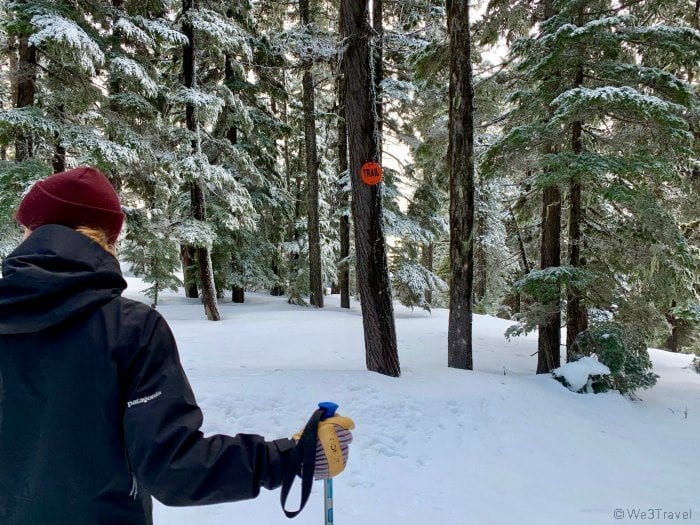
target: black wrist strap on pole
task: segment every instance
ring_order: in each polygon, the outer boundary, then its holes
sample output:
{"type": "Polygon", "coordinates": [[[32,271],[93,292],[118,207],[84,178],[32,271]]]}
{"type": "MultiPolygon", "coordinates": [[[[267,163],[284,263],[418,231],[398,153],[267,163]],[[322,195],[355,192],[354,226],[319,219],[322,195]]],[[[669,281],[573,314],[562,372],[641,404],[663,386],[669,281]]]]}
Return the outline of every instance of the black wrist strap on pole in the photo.
{"type": "Polygon", "coordinates": [[[315,411],[309,420],[301,436],[292,453],[292,459],[289,469],[285,473],[281,490],[281,503],[283,511],[288,518],[293,518],[301,512],[305,506],[310,495],[313,482],[315,467],[317,438],[319,422],[324,414],[323,410],[320,409],[315,411]],[[297,473],[300,473],[302,479],[301,500],[299,509],[295,511],[288,511],[286,508],[286,502],[297,473]]]}

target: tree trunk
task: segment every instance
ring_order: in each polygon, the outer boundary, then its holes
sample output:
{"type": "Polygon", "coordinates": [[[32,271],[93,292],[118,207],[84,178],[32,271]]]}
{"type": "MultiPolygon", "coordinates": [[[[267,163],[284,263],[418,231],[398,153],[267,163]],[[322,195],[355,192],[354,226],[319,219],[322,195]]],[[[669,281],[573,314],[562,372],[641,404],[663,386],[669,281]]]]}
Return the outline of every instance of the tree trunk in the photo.
{"type": "MultiPolygon", "coordinates": [[[[199,298],[199,293],[196,275],[192,270],[197,254],[194,247],[185,245],[181,245],[181,257],[186,297],[191,298],[199,298]]],[[[187,75],[186,69],[189,69],[189,82],[193,83],[194,62],[193,30],[187,23],[187,28],[189,32],[190,45],[185,47],[183,59],[183,72],[187,75]]],[[[183,0],[183,12],[192,8],[192,1],[183,0]]],[[[188,128],[191,122],[189,117],[192,112],[187,107],[188,123],[188,128]]]]}
{"type": "MultiPolygon", "coordinates": [[[[54,135],[54,153],[52,163],[54,173],[59,173],[66,170],[66,151],[61,141],[60,135],[57,131],[54,135]]],[[[63,122],[65,119],[65,106],[62,104],[56,108],[57,116],[57,120],[63,122]]]]}
{"type": "MultiPolygon", "coordinates": [[[[526,275],[530,272],[531,267],[525,247],[525,243],[513,208],[510,204],[508,208],[511,218],[518,242],[520,258],[523,270],[522,276],[526,275]]],[[[512,297],[512,308],[512,313],[517,313],[521,312],[521,306],[522,298],[520,293],[516,292],[512,297]]]]}
{"type": "Polygon", "coordinates": [[[232,289],[232,302],[241,304],[245,302],[245,289],[241,287],[237,286],[233,286],[232,289]]]}
{"type": "MultiPolygon", "coordinates": [[[[561,216],[561,199],[559,187],[555,184],[544,189],[543,194],[541,225],[541,269],[560,266],[560,238],[561,216]]],[[[537,373],[547,373],[560,366],[561,324],[561,306],[559,286],[555,284],[556,288],[552,293],[552,297],[544,303],[548,313],[548,317],[538,328],[538,356],[537,373]]]]}
{"type": "Polygon", "coordinates": [[[15,36],[9,36],[7,42],[8,63],[9,77],[9,90],[10,99],[9,101],[10,105],[17,105],[17,100],[19,76],[18,70],[19,68],[18,43],[18,38],[15,36]]]}
{"type": "MultiPolygon", "coordinates": [[[[345,261],[340,268],[340,283],[339,283],[341,299],[341,308],[350,308],[350,265],[345,261]]],[[[350,248],[350,217],[344,212],[340,219],[340,254],[341,260],[345,260],[349,256],[350,248]]]]}
{"type": "Polygon", "coordinates": [[[678,320],[671,316],[668,320],[672,330],[669,336],[666,341],[666,347],[669,351],[674,352],[679,352],[680,348],[680,342],[678,324],[678,320]]]}
{"type": "Polygon", "coordinates": [[[383,48],[384,31],[383,22],[383,0],[373,0],[372,5],[372,23],[376,36],[373,48],[375,100],[378,140],[378,151],[379,149],[378,162],[381,164],[383,153],[383,97],[381,85],[384,75],[383,48]]]}
{"type": "MultiPolygon", "coordinates": [[[[692,20],[693,20],[693,26],[696,30],[700,30],[700,0],[696,0],[695,3],[692,20]]],[[[694,72],[696,65],[691,62],[687,65],[687,76],[688,84],[693,84],[694,80],[694,72]]]]}
{"type": "MultiPolygon", "coordinates": [[[[432,272],[434,263],[434,244],[430,243],[422,247],[421,259],[421,263],[423,267],[432,272]]],[[[425,289],[425,298],[428,304],[432,306],[433,298],[433,292],[431,288],[425,289]]]]}
{"type": "MultiPolygon", "coordinates": [[[[232,59],[231,55],[227,54],[225,56],[225,83],[232,90],[232,85],[235,81],[234,74],[234,70],[232,64],[232,59]]],[[[239,286],[233,285],[231,289],[233,303],[245,303],[245,288],[239,286]]],[[[232,145],[236,145],[238,142],[238,131],[237,127],[232,125],[226,130],[226,137],[232,145]]],[[[232,270],[236,270],[238,266],[235,253],[231,254],[231,260],[232,270]]]]}
{"type": "Polygon", "coordinates": [[[472,303],[474,240],[474,143],[473,112],[474,98],[471,61],[469,3],[458,0],[448,0],[448,28],[450,41],[449,136],[448,158],[450,177],[450,268],[451,272],[449,325],[448,330],[448,367],[472,370],[473,366],[472,349],[472,303]]]}
{"type": "MultiPolygon", "coordinates": [[[[245,288],[237,285],[232,285],[231,292],[232,302],[241,304],[245,302],[245,288]]],[[[231,260],[231,268],[233,272],[240,271],[240,267],[235,255],[232,255],[231,260]]]]}
{"type": "MultiPolygon", "coordinates": [[[[558,185],[554,184],[543,189],[541,224],[541,269],[560,266],[561,195],[558,185]]],[[[538,328],[538,354],[537,373],[547,373],[560,365],[561,325],[561,303],[559,286],[556,284],[556,289],[552,292],[552,296],[544,305],[549,313],[547,318],[538,328]]],[[[553,0],[545,0],[544,11],[545,21],[554,15],[553,0]]]]}
{"type": "MultiPolygon", "coordinates": [[[[109,101],[108,108],[112,114],[111,118],[119,118],[120,109],[116,103],[114,97],[122,91],[122,87],[121,80],[118,76],[110,74],[107,81],[109,101]]],[[[122,39],[122,33],[121,28],[112,26],[111,34],[107,40],[109,51],[113,56],[117,56],[122,53],[121,45],[122,39]]],[[[105,174],[118,192],[121,192],[123,182],[119,172],[116,170],[106,170],[105,174]]],[[[112,141],[116,140],[114,126],[110,125],[108,131],[108,139],[112,141]]],[[[112,7],[120,10],[123,4],[123,0],[111,0],[112,7]]],[[[112,21],[114,22],[118,21],[116,17],[112,21]]]]}
{"type": "MultiPolygon", "coordinates": [[[[582,186],[578,175],[573,175],[569,183],[569,265],[575,268],[580,268],[584,266],[584,261],[581,256],[582,235],[581,231],[582,215],[582,186]]],[[[573,347],[576,336],[587,328],[588,324],[587,310],[583,302],[581,290],[575,286],[569,286],[567,290],[567,362],[571,360],[573,347]]],[[[583,152],[582,137],[582,121],[578,120],[572,124],[572,151],[577,155],[583,152]]],[[[576,80],[576,87],[583,85],[583,68],[580,64],[577,69],[576,80]]]]}
{"type": "Polygon", "coordinates": [[[199,293],[197,283],[196,274],[192,271],[192,267],[195,262],[196,254],[193,247],[185,245],[180,245],[180,256],[182,267],[185,293],[187,298],[199,298],[199,293]]]}
{"type": "Polygon", "coordinates": [[[482,302],[486,296],[487,280],[487,266],[485,244],[483,240],[486,228],[485,211],[482,209],[475,210],[477,221],[475,240],[476,247],[475,254],[475,266],[476,276],[474,290],[474,303],[478,304],[482,302]]]}
{"type": "MultiPolygon", "coordinates": [[[[671,333],[668,337],[666,341],[666,349],[673,352],[679,352],[680,346],[679,319],[674,316],[671,309],[666,315],[666,319],[668,323],[671,328],[671,333]]],[[[676,301],[674,300],[670,306],[674,309],[677,305],[676,301]]]]}
{"type": "MultiPolygon", "coordinates": [[[[309,252],[310,298],[311,304],[319,308],[324,306],[320,242],[319,205],[319,185],[316,132],[314,85],[313,76],[311,71],[312,63],[306,63],[303,76],[303,106],[305,130],[305,139],[307,182],[307,221],[309,252]]],[[[311,23],[309,5],[309,0],[299,0],[302,26],[307,26],[311,23]]]]}
{"type": "MultiPolygon", "coordinates": [[[[581,256],[582,234],[581,230],[582,218],[582,185],[578,174],[574,174],[569,180],[569,266],[579,269],[585,265],[585,261],[581,256]]],[[[588,327],[587,309],[583,302],[582,291],[577,287],[572,285],[567,287],[567,317],[566,354],[567,362],[571,361],[576,336],[588,327]]],[[[572,123],[571,134],[571,145],[574,155],[580,155],[583,151],[583,123],[580,119],[572,123]]],[[[583,87],[584,75],[583,62],[577,64],[574,84],[575,88],[583,87]]],[[[584,24],[584,5],[580,4],[577,23],[580,27],[584,24]]]]}
{"type": "MultiPolygon", "coordinates": [[[[283,296],[285,291],[283,285],[277,284],[271,288],[270,293],[273,296],[283,296]]],[[[277,263],[275,261],[272,265],[272,270],[279,280],[280,274],[280,269],[277,263]]]]}
{"type": "Polygon", "coordinates": [[[369,186],[360,180],[360,169],[365,162],[378,160],[378,145],[374,85],[372,75],[370,42],[371,28],[368,22],[368,0],[342,0],[342,12],[347,46],[343,59],[343,66],[346,82],[346,113],[352,189],[352,202],[357,260],[357,278],[362,307],[367,366],[369,370],[392,376],[400,376],[400,371],[385,242],[382,224],[382,202],[381,185],[369,186]]]}
{"type": "MultiPolygon", "coordinates": [[[[283,137],[283,155],[286,189],[290,196],[294,196],[294,216],[288,225],[288,230],[286,240],[290,242],[297,240],[296,227],[296,223],[298,215],[298,191],[293,192],[292,187],[290,144],[289,134],[285,133],[283,137]]],[[[292,284],[293,276],[296,270],[296,261],[298,257],[295,253],[288,256],[289,264],[288,281],[287,288],[291,293],[294,289],[292,284]]],[[[289,122],[287,98],[283,96],[282,101],[282,121],[287,129],[289,126],[289,122]]],[[[286,72],[283,68],[281,82],[284,93],[287,93],[286,72]]],[[[291,294],[289,299],[291,303],[291,294]]]]}
{"type": "MultiPolygon", "coordinates": [[[[217,303],[217,296],[210,253],[207,247],[196,247],[195,251],[197,256],[198,270],[204,308],[208,320],[216,321],[220,320],[217,303]]],[[[196,67],[194,29],[187,19],[188,11],[195,7],[194,0],[183,0],[183,18],[182,31],[188,39],[188,43],[183,47],[183,67],[184,87],[191,88],[196,88],[196,67]]],[[[195,220],[206,222],[205,195],[200,180],[195,180],[190,185],[192,215],[195,220]]],[[[186,107],[186,121],[187,129],[194,133],[198,133],[198,124],[195,105],[188,103],[186,107]]],[[[193,139],[192,146],[193,152],[199,153],[198,139],[193,139]]]]}
{"type": "MultiPolygon", "coordinates": [[[[346,85],[344,73],[341,68],[338,75],[337,85],[338,93],[338,173],[339,179],[345,176],[348,170],[347,130],[346,121],[346,85]]],[[[350,217],[345,211],[348,205],[348,194],[339,182],[339,207],[342,211],[340,218],[340,261],[345,261],[350,253],[350,217]]],[[[339,269],[339,283],[341,299],[341,308],[350,308],[350,265],[344,262],[339,269]]],[[[344,35],[343,23],[344,17],[340,16],[340,33],[344,35]]]]}
{"type": "MultiPolygon", "coordinates": [[[[302,201],[301,178],[297,176],[295,178],[295,205],[293,225],[293,238],[297,246],[300,246],[300,240],[301,234],[297,225],[301,217],[302,209],[302,201]]],[[[298,251],[292,255],[293,262],[293,273],[297,273],[299,271],[301,264],[299,260],[300,256],[299,251],[298,251]]],[[[300,144],[298,144],[299,150],[300,152],[300,144]]]]}
{"type": "Polygon", "coordinates": [[[513,206],[509,206],[509,212],[511,216],[518,241],[519,250],[521,261],[523,268],[523,275],[527,275],[530,271],[531,267],[527,254],[524,241],[517,221],[517,218],[512,207],[513,206]]]}
{"type": "MultiPolygon", "coordinates": [[[[35,102],[35,86],[37,70],[36,48],[28,43],[29,35],[21,34],[18,39],[19,43],[19,51],[17,69],[16,94],[15,107],[18,108],[33,106],[35,102]]],[[[18,136],[15,142],[15,161],[20,162],[33,157],[33,151],[34,147],[31,132],[26,133],[18,136]]]]}
{"type": "MultiPolygon", "coordinates": [[[[9,98],[8,103],[10,108],[17,103],[17,69],[18,65],[17,40],[15,36],[11,36],[7,38],[5,50],[8,56],[9,90],[9,98]]],[[[0,160],[7,160],[7,154],[8,146],[4,143],[0,149],[0,160]]],[[[0,105],[0,108],[5,108],[4,100],[0,105]]]]}

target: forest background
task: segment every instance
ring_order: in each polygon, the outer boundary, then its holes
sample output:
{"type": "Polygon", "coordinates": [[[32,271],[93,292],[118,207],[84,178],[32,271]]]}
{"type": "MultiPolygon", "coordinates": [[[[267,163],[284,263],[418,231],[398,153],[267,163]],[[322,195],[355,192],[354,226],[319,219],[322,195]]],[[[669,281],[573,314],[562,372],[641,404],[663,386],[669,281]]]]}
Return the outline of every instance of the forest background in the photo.
{"type": "Polygon", "coordinates": [[[183,287],[188,297],[202,297],[208,319],[219,319],[216,298],[244,302],[246,290],[267,290],[298,305],[322,308],[332,292],[346,308],[352,294],[362,299],[369,369],[399,375],[391,303],[366,290],[390,288],[392,297],[410,308],[450,308],[450,366],[472,368],[471,334],[452,331],[470,324],[472,311],[513,320],[508,336],[538,331],[538,373],[557,368],[562,347],[568,360],[595,353],[614,373],[607,386],[627,392],[654,384],[647,346],[700,353],[700,180],[697,76],[700,65],[700,0],[493,0],[482,4],[440,0],[300,1],[130,0],[33,0],[0,2],[0,256],[9,253],[21,239],[12,215],[21,197],[37,179],[84,163],[101,168],[119,191],[128,217],[119,256],[151,285],[146,292],[156,306],[161,291],[183,287]],[[362,186],[356,159],[384,164],[384,180],[371,190],[362,186]],[[372,348],[372,333],[388,334],[372,348]],[[467,341],[459,354],[452,352],[455,341],[467,341]]]}

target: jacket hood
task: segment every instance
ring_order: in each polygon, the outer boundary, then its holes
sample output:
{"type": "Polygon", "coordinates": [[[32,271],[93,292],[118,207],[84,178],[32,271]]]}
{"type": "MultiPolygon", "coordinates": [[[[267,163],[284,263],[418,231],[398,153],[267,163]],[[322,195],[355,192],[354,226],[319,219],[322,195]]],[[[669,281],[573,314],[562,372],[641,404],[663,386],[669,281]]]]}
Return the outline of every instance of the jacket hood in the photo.
{"type": "Polygon", "coordinates": [[[127,286],[122,276],[117,259],[92,240],[68,227],[50,224],[38,228],[2,262],[3,276],[0,280],[0,334],[30,333],[42,330],[94,309],[118,297],[127,286]]]}

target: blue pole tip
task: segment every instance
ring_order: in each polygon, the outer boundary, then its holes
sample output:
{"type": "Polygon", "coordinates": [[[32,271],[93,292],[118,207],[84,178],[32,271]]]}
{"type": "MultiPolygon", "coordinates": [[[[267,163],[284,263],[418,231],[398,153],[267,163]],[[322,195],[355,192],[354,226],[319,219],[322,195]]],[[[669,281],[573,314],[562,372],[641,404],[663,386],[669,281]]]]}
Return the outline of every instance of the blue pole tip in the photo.
{"type": "Polygon", "coordinates": [[[318,404],[320,409],[324,411],[323,420],[334,416],[337,409],[339,405],[335,403],[331,402],[322,402],[318,404]]]}

